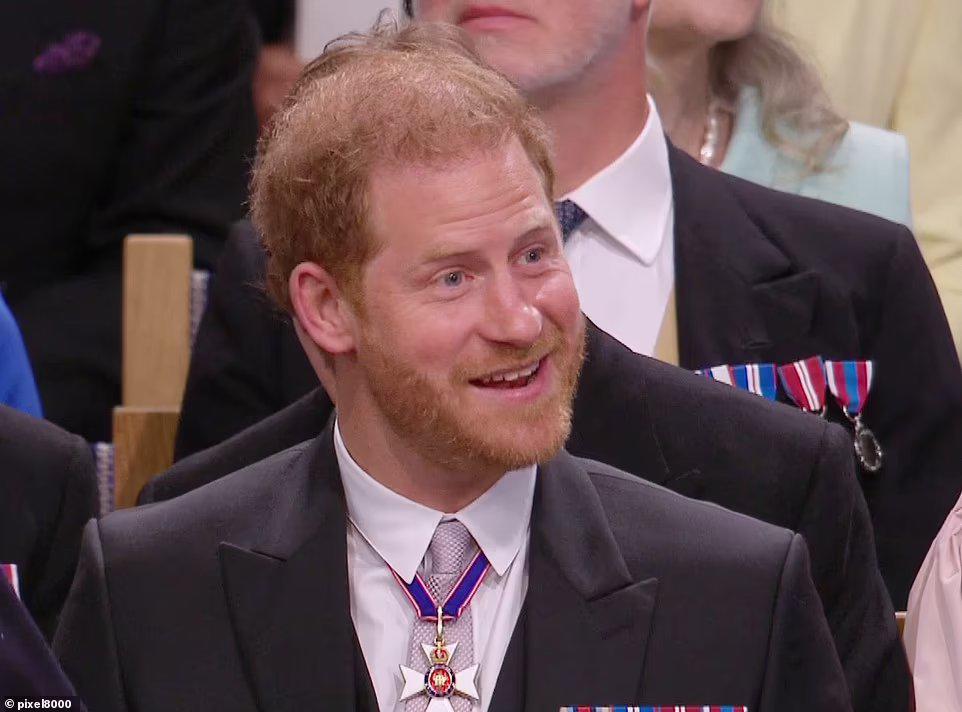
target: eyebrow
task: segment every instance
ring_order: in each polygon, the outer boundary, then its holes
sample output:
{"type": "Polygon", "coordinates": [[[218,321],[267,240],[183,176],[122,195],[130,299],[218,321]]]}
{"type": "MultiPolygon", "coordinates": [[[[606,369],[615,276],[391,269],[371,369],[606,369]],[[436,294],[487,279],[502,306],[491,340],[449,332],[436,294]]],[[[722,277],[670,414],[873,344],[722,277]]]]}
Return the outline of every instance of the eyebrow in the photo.
{"type": "MultiPolygon", "coordinates": [[[[422,268],[428,265],[439,262],[461,259],[471,256],[476,250],[449,250],[442,245],[431,249],[425,256],[421,264],[422,268]]],[[[528,230],[516,238],[511,249],[512,253],[521,247],[522,244],[541,234],[549,233],[554,234],[553,224],[550,222],[544,222],[528,230]]]]}

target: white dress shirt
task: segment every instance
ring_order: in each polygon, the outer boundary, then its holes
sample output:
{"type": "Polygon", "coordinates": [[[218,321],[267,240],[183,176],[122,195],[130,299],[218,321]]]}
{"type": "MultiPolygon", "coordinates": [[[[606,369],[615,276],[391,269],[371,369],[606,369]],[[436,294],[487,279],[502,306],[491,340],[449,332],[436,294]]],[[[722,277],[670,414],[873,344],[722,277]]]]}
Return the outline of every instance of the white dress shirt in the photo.
{"type": "MultiPolygon", "coordinates": [[[[347,552],[351,615],[381,712],[403,712],[405,704],[398,701],[403,682],[398,665],[406,664],[415,615],[413,607],[391,572],[391,568],[409,584],[417,572],[428,575],[430,563],[423,561],[437,525],[444,519],[457,519],[466,527],[492,565],[471,603],[474,637],[475,663],[479,663],[478,686],[481,701],[474,709],[486,712],[527,590],[530,521],[537,467],[508,472],[484,494],[459,512],[449,515],[431,509],[399,495],[373,479],[351,457],[335,424],[334,445],[346,498],[348,519],[347,552]]],[[[456,673],[461,667],[455,655],[453,667],[456,673]]]]}
{"type": "Polygon", "coordinates": [[[571,233],[565,249],[584,313],[598,326],[637,353],[652,356],[674,282],[674,215],[672,187],[666,140],[654,102],[649,95],[649,117],[638,138],[621,156],[564,198],[574,200],[589,217],[571,233]]]}

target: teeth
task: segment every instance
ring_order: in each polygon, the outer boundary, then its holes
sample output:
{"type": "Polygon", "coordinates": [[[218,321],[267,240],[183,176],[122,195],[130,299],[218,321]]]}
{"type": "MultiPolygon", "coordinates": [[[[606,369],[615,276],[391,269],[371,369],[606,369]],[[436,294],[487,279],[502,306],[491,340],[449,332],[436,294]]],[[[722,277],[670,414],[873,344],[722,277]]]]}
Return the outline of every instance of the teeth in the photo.
{"type": "Polygon", "coordinates": [[[540,362],[536,362],[525,369],[519,371],[496,375],[485,378],[481,381],[484,383],[512,382],[521,378],[525,378],[531,375],[537,371],[540,362]]]}

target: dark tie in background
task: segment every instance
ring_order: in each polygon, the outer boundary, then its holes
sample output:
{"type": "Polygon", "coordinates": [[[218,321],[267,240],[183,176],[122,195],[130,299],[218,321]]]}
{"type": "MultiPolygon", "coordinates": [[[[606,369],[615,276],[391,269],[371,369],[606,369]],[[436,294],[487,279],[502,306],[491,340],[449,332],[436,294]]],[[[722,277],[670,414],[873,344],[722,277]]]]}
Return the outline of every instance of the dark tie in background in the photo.
{"type": "Polygon", "coordinates": [[[573,201],[566,199],[554,203],[554,209],[561,227],[563,242],[566,242],[572,231],[578,227],[584,220],[587,217],[587,213],[573,201]]]}

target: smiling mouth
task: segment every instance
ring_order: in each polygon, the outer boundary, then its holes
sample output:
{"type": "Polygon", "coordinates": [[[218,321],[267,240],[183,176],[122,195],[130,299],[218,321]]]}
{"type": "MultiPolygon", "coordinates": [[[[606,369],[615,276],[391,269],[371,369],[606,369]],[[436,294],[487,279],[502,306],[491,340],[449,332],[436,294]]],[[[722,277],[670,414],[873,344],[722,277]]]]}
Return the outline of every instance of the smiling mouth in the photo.
{"type": "Polygon", "coordinates": [[[465,23],[475,20],[481,20],[494,18],[507,19],[522,19],[524,16],[501,7],[495,6],[475,6],[467,9],[463,12],[458,21],[459,25],[465,23]]]}
{"type": "Polygon", "coordinates": [[[471,380],[471,385],[482,388],[505,389],[503,390],[522,388],[534,381],[543,365],[546,356],[535,362],[514,370],[497,372],[483,377],[471,380]]]}

